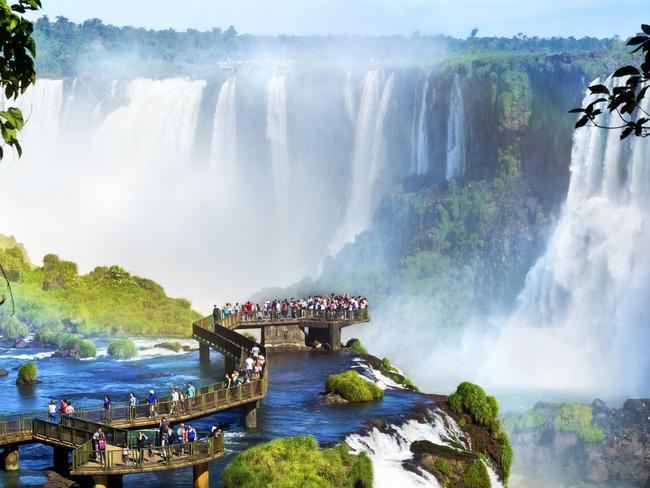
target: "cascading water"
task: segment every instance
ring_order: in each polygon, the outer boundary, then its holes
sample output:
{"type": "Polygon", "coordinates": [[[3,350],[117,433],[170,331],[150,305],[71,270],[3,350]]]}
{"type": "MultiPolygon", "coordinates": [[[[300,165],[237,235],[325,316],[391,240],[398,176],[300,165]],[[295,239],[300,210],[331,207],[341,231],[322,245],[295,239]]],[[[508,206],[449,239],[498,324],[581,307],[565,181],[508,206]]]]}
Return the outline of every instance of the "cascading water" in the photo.
{"type": "Polygon", "coordinates": [[[236,115],[236,78],[233,77],[226,80],[223,84],[219,92],[214,116],[210,156],[211,165],[216,168],[220,181],[224,182],[226,187],[236,178],[236,154],[237,138],[236,115]]]}
{"type": "Polygon", "coordinates": [[[352,124],[356,124],[356,104],[353,84],[353,80],[352,73],[348,71],[345,85],[344,100],[345,106],[349,119],[352,124]]]}
{"type": "Polygon", "coordinates": [[[58,136],[58,132],[59,114],[64,106],[66,99],[64,92],[64,85],[63,80],[55,80],[41,79],[37,83],[15,102],[9,102],[7,106],[14,105],[21,109],[25,123],[25,128],[22,134],[23,139],[38,137],[45,143],[50,142],[58,136]],[[45,106],[45,110],[40,109],[45,106]]]}
{"type": "Polygon", "coordinates": [[[426,122],[427,104],[427,95],[429,87],[428,76],[424,83],[419,103],[419,110],[413,110],[412,145],[413,173],[417,175],[422,175],[428,173],[428,130],[426,122]]]}
{"type": "Polygon", "coordinates": [[[280,212],[285,214],[288,209],[288,200],[291,176],[289,162],[287,117],[286,76],[272,76],[267,83],[267,118],[266,135],[270,145],[273,178],[276,196],[280,212]]]}
{"type": "MultiPolygon", "coordinates": [[[[647,297],[650,292],[650,170],[650,145],[646,139],[632,137],[626,141],[620,142],[618,132],[586,127],[576,131],[573,145],[569,191],[561,217],[551,237],[545,254],[529,273],[525,287],[519,298],[520,304],[491,351],[486,374],[514,383],[524,381],[529,386],[622,392],[626,394],[647,391],[650,381],[647,374],[650,363],[647,348],[650,338],[650,316],[647,310],[647,297]]],[[[602,125],[618,125],[617,115],[603,115],[602,125]]]]}
{"type": "Polygon", "coordinates": [[[376,183],[383,168],[385,156],[384,121],[392,95],[395,75],[391,73],[381,89],[381,72],[376,69],[367,73],[364,82],[357,120],[350,197],[345,212],[344,219],[330,247],[330,252],[335,253],[347,242],[351,242],[358,233],[366,229],[370,223],[377,203],[376,183]]]}
{"type": "Polygon", "coordinates": [[[465,142],[464,133],[465,129],[464,118],[464,109],[463,98],[458,75],[455,75],[451,91],[448,121],[447,126],[447,146],[446,169],[445,175],[447,180],[453,179],[463,175],[465,168],[465,142]]]}

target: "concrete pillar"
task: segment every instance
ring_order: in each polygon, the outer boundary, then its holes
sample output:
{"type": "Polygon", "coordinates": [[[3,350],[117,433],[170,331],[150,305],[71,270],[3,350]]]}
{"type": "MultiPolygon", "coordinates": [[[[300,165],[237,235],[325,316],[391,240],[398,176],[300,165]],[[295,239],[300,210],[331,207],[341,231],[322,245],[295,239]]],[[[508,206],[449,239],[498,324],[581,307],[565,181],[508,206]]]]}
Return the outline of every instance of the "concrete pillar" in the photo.
{"type": "Polygon", "coordinates": [[[245,405],[245,413],[246,411],[244,422],[245,420],[245,428],[252,429],[257,428],[257,410],[258,402],[253,402],[245,405]]]}
{"type": "Polygon", "coordinates": [[[209,488],[209,473],[208,468],[209,464],[207,462],[205,463],[197,464],[193,466],[193,484],[194,488],[209,488]]]}
{"type": "Polygon", "coordinates": [[[210,354],[209,347],[206,345],[200,342],[199,347],[199,351],[200,363],[209,363],[210,359],[210,354]]]}
{"type": "Polygon", "coordinates": [[[341,328],[339,322],[334,322],[329,324],[329,341],[331,350],[339,350],[341,347],[341,328]]]}
{"type": "Polygon", "coordinates": [[[123,475],[93,475],[94,488],[122,488],[123,484],[123,475]]]}
{"type": "Polygon", "coordinates": [[[20,468],[20,462],[18,446],[17,444],[9,444],[4,447],[1,457],[3,468],[7,471],[18,471],[20,468]]]}
{"type": "Polygon", "coordinates": [[[266,347],[266,327],[262,326],[260,330],[260,344],[262,347],[266,347]]]}
{"type": "Polygon", "coordinates": [[[69,452],[66,448],[60,447],[53,447],[53,463],[55,471],[61,474],[66,474],[69,469],[69,452]]]}

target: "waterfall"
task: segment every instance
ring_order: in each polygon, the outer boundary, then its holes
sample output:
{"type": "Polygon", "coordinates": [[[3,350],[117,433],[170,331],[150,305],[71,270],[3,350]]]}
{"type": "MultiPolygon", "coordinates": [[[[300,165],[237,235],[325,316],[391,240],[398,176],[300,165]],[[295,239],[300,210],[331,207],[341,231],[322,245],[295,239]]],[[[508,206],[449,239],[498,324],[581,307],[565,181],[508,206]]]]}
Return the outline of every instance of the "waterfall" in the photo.
{"type": "Polygon", "coordinates": [[[270,147],[273,179],[277,202],[282,214],[288,211],[288,201],[291,177],[290,172],[288,148],[287,119],[286,82],[286,76],[272,76],[267,83],[267,89],[266,136],[270,147]]]}
{"type": "Polygon", "coordinates": [[[428,76],[424,84],[422,92],[419,113],[416,148],[415,152],[416,170],[416,174],[421,175],[428,173],[428,143],[426,121],[426,102],[429,85],[428,76]]]}
{"type": "Polygon", "coordinates": [[[458,75],[455,75],[451,91],[448,121],[447,126],[447,140],[446,179],[449,180],[459,177],[464,173],[465,166],[464,113],[463,98],[458,75]]]}
{"type": "Polygon", "coordinates": [[[19,136],[19,141],[34,139],[38,137],[43,144],[51,142],[58,136],[58,122],[65,104],[64,85],[63,80],[39,79],[36,83],[28,88],[26,92],[15,101],[5,102],[8,106],[17,106],[22,112],[25,123],[24,131],[19,136]]]}
{"type": "Polygon", "coordinates": [[[364,82],[356,125],[355,145],[352,169],[351,191],[345,211],[345,215],[335,237],[330,245],[330,253],[336,253],[347,242],[351,242],[358,233],[366,229],[370,223],[377,204],[377,197],[376,187],[380,174],[384,167],[385,141],[383,133],[384,121],[392,95],[394,80],[394,74],[390,75],[381,89],[381,73],[377,70],[367,72],[364,82]]]}
{"type": "Polygon", "coordinates": [[[344,95],[344,102],[347,114],[352,124],[356,124],[356,104],[353,84],[352,73],[348,72],[346,77],[346,81],[344,95]]]}
{"type": "Polygon", "coordinates": [[[224,182],[231,182],[235,179],[237,134],[236,127],[236,80],[234,77],[226,80],[221,87],[218,95],[216,107],[214,115],[210,156],[211,166],[218,168],[219,179],[224,182]]]}
{"type": "MultiPolygon", "coordinates": [[[[647,309],[647,298],[650,293],[650,174],[650,145],[647,139],[631,137],[625,141],[619,141],[619,131],[607,131],[593,127],[585,127],[576,131],[572,148],[571,176],[567,199],[546,251],[529,273],[516,311],[507,323],[491,353],[486,374],[503,378],[514,383],[518,381],[530,386],[579,389],[630,393],[647,391],[650,381],[647,374],[650,364],[647,348],[650,338],[650,315],[647,309]]],[[[604,125],[618,125],[617,115],[602,114],[600,122],[604,125]]],[[[583,103],[587,104],[591,98],[589,94],[583,103]]]]}

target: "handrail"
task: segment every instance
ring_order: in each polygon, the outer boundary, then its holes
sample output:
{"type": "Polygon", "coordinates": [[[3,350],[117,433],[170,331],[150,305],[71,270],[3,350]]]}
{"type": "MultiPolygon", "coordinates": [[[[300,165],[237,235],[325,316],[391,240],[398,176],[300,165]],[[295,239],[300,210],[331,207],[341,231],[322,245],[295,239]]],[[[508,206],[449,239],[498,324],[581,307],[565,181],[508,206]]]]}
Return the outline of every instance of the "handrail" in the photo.
{"type": "Polygon", "coordinates": [[[169,466],[190,464],[200,459],[214,456],[225,451],[224,437],[222,433],[217,437],[206,435],[193,442],[181,443],[177,442],[163,446],[162,443],[149,443],[142,448],[127,447],[127,455],[125,459],[122,445],[108,445],[104,451],[97,451],[91,443],[86,443],[74,450],[72,457],[72,470],[77,472],[90,471],[104,471],[108,472],[118,470],[122,471],[139,470],[150,462],[158,462],[169,466]],[[93,459],[99,459],[99,466],[85,466],[93,459]]]}

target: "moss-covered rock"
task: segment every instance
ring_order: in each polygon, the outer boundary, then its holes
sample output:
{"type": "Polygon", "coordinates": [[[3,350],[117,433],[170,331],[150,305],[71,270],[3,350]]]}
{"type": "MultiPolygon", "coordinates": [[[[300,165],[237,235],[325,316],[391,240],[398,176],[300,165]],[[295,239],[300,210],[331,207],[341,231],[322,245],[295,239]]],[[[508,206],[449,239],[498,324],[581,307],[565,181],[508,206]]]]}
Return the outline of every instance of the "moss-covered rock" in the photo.
{"type": "Polygon", "coordinates": [[[491,488],[491,482],[484,462],[480,460],[476,460],[474,463],[470,464],[463,475],[462,482],[462,486],[465,488],[491,488]]]}
{"type": "Polygon", "coordinates": [[[78,344],[78,358],[82,359],[85,358],[91,358],[96,356],[96,348],[94,343],[90,340],[80,340],[78,344]]]}
{"type": "Polygon", "coordinates": [[[172,341],[174,342],[164,342],[155,344],[154,347],[162,348],[170,350],[175,352],[179,352],[184,349],[181,343],[177,341],[172,341]]]}
{"type": "Polygon", "coordinates": [[[372,488],[373,482],[372,461],[363,453],[357,456],[350,454],[347,444],[341,444],[329,449],[321,449],[317,441],[312,436],[299,436],[297,437],[276,439],[267,443],[257,445],[240,453],[224,470],[223,483],[226,488],[248,488],[271,487],[294,488],[312,487],[327,488],[372,488]]]}
{"type": "Polygon", "coordinates": [[[565,432],[574,432],[584,442],[590,443],[603,441],[605,436],[603,430],[599,427],[593,425],[593,418],[592,409],[590,405],[578,403],[567,403],[562,405],[555,415],[553,422],[556,431],[565,432]]]}
{"type": "Polygon", "coordinates": [[[120,359],[128,359],[136,356],[138,351],[135,345],[131,340],[125,339],[116,339],[111,342],[108,347],[108,354],[112,356],[116,357],[120,359]]]}
{"type": "Polygon", "coordinates": [[[463,382],[457,388],[456,392],[449,397],[449,403],[452,409],[458,413],[466,412],[470,414],[474,421],[489,428],[492,433],[497,433],[500,429],[500,423],[498,419],[498,404],[495,397],[486,395],[483,389],[479,386],[469,382],[463,382]]]}
{"type": "Polygon", "coordinates": [[[16,384],[23,385],[29,385],[39,383],[37,378],[38,374],[38,369],[35,363],[29,362],[24,364],[19,368],[17,377],[16,384]]]}
{"type": "Polygon", "coordinates": [[[347,342],[345,347],[349,349],[354,352],[361,354],[368,354],[368,351],[359,339],[355,338],[351,339],[347,342]]]}
{"type": "Polygon", "coordinates": [[[351,402],[360,402],[371,401],[383,398],[383,391],[373,383],[365,379],[356,371],[351,370],[344,373],[329,376],[326,381],[325,385],[327,393],[335,393],[351,402]]]}
{"type": "Polygon", "coordinates": [[[446,459],[442,458],[439,458],[435,459],[434,464],[435,468],[443,475],[448,477],[452,476],[453,472],[450,463],[446,459]]]}

